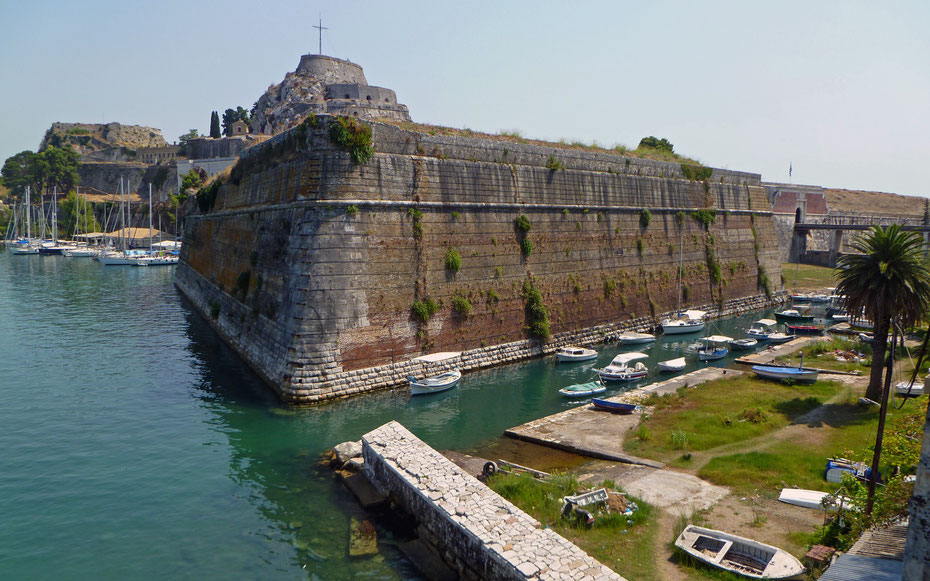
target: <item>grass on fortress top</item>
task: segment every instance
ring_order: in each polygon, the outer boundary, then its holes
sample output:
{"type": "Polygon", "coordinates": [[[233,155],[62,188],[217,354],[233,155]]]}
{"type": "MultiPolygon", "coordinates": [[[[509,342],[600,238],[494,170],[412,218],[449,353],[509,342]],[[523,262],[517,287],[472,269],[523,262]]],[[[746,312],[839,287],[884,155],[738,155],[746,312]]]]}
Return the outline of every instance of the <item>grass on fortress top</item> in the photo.
{"type": "Polygon", "coordinates": [[[569,150],[589,151],[626,157],[687,164],[702,166],[701,162],[697,160],[664,150],[650,147],[639,147],[632,149],[619,143],[609,147],[594,142],[589,144],[580,141],[561,139],[555,142],[526,138],[517,130],[506,130],[496,134],[474,131],[467,128],[460,129],[435,125],[379,119],[378,122],[394,125],[408,131],[415,131],[432,135],[442,135],[475,138],[514,143],[527,144],[569,150]]]}
{"type": "Polygon", "coordinates": [[[784,284],[784,288],[789,291],[799,290],[803,291],[818,290],[836,286],[835,272],[834,268],[802,264],[790,263],[784,263],[782,266],[782,273],[784,284]]]}

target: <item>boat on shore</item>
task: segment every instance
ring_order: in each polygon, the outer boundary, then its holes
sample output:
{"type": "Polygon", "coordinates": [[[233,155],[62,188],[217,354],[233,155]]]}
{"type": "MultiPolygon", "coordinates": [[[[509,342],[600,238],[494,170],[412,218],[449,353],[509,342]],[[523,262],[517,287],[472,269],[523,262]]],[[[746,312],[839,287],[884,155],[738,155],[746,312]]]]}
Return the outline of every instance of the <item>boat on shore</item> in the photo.
{"type": "Polygon", "coordinates": [[[631,331],[627,331],[608,335],[605,339],[609,342],[615,342],[621,345],[645,344],[655,341],[655,335],[651,334],[631,331]]]}
{"type": "Polygon", "coordinates": [[[647,367],[643,364],[642,360],[648,359],[648,355],[636,352],[634,353],[623,353],[616,356],[609,365],[601,369],[593,369],[602,381],[632,381],[644,378],[648,373],[647,367]]]}
{"type": "Polygon", "coordinates": [[[442,392],[454,387],[461,381],[462,373],[458,370],[453,370],[439,375],[419,379],[413,376],[408,377],[411,395],[422,395],[442,392]]]}
{"type": "Polygon", "coordinates": [[[757,376],[769,379],[782,380],[792,380],[798,382],[813,382],[817,380],[819,375],[819,371],[801,367],[786,367],[767,365],[754,365],[751,369],[757,376]]]}
{"type": "Polygon", "coordinates": [[[588,397],[605,392],[607,388],[599,381],[592,381],[584,383],[570,385],[564,388],[558,390],[563,397],[572,398],[579,398],[588,397]]]}
{"type": "Polygon", "coordinates": [[[792,555],[781,549],[749,539],[721,531],[688,525],[675,541],[675,546],[696,559],[715,567],[754,579],[788,579],[805,573],[805,567],[792,555]]]}
{"type": "Polygon", "coordinates": [[[855,510],[849,499],[843,496],[835,496],[825,492],[801,489],[785,488],[781,492],[778,498],[781,502],[805,508],[814,509],[825,510],[829,512],[838,512],[841,508],[845,508],[849,510],[855,510]]]}
{"type": "Polygon", "coordinates": [[[565,346],[557,349],[555,352],[556,357],[559,362],[574,362],[590,360],[596,358],[598,354],[597,350],[574,346],[565,346]]]}
{"type": "Polygon", "coordinates": [[[661,371],[666,372],[673,372],[682,371],[686,366],[686,361],[684,357],[677,358],[660,362],[657,364],[657,368],[661,371]]]}
{"type": "Polygon", "coordinates": [[[591,402],[595,409],[616,413],[627,414],[633,413],[638,406],[635,404],[622,402],[618,402],[597,398],[592,398],[591,402]]]}
{"type": "Polygon", "coordinates": [[[901,397],[917,397],[923,395],[924,391],[924,382],[918,380],[911,385],[911,381],[903,381],[896,383],[893,389],[895,394],[901,397]]]}

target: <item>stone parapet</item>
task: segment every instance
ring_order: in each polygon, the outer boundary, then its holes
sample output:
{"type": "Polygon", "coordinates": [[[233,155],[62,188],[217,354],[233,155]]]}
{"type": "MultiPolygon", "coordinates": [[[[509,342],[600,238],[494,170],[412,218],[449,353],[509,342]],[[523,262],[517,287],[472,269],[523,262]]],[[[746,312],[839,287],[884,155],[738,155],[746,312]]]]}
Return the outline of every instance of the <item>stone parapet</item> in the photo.
{"type": "Polygon", "coordinates": [[[365,472],[371,482],[417,519],[424,538],[434,541],[436,550],[463,579],[488,581],[507,580],[578,580],[619,581],[623,578],[550,529],[543,529],[537,521],[497,494],[417,438],[399,423],[392,421],[364,435],[362,439],[365,472]]]}

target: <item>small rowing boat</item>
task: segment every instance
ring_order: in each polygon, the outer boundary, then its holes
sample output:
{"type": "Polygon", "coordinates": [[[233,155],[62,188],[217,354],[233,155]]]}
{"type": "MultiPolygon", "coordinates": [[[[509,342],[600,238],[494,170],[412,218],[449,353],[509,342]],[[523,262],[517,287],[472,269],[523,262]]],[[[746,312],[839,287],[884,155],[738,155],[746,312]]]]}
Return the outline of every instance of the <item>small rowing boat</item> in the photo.
{"type": "Polygon", "coordinates": [[[636,410],[637,405],[629,403],[619,402],[596,398],[592,398],[591,402],[596,409],[608,411],[616,413],[629,414],[636,410]]]}
{"type": "Polygon", "coordinates": [[[657,364],[657,368],[661,371],[670,372],[675,372],[680,371],[684,369],[686,365],[686,361],[684,357],[677,358],[660,362],[657,364]]]}
{"type": "Polygon", "coordinates": [[[754,579],[786,579],[801,575],[805,570],[804,566],[792,555],[781,549],[725,532],[688,525],[675,542],[676,546],[693,557],[712,566],[754,579]]]}
{"type": "Polygon", "coordinates": [[[462,375],[459,370],[454,370],[435,376],[418,379],[413,376],[408,376],[411,395],[421,395],[441,392],[455,387],[461,379],[462,375]]]}
{"type": "Polygon", "coordinates": [[[798,367],[787,367],[763,365],[754,365],[752,370],[757,376],[770,379],[781,380],[789,379],[799,382],[813,382],[817,380],[819,372],[815,370],[798,367]]]}
{"type": "Polygon", "coordinates": [[[559,390],[559,392],[563,397],[572,398],[576,398],[589,397],[606,391],[606,387],[599,381],[592,381],[584,383],[571,385],[559,390]]]}

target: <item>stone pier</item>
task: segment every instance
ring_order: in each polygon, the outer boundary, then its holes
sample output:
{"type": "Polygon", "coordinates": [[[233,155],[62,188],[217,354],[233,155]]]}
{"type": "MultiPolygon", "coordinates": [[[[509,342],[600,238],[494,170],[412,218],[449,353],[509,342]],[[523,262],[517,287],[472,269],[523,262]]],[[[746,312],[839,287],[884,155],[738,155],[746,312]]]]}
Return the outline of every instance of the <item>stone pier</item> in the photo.
{"type": "Polygon", "coordinates": [[[392,421],[364,435],[362,439],[365,473],[374,485],[418,520],[421,538],[433,546],[442,557],[464,580],[624,580],[620,576],[550,529],[543,529],[538,522],[421,441],[399,423],[392,421]]]}

